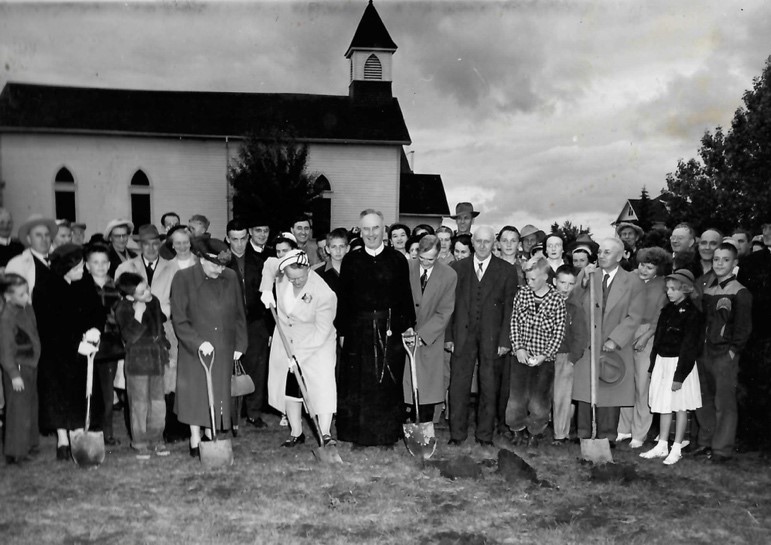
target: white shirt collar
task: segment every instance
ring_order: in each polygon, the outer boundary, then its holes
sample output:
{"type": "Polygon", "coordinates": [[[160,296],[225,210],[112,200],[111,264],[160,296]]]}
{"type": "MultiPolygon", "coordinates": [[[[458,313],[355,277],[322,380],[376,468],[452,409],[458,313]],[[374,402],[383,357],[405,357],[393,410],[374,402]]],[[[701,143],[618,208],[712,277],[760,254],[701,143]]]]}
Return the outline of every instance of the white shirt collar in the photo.
{"type": "Polygon", "coordinates": [[[44,254],[42,254],[30,248],[30,252],[41,261],[45,263],[49,262],[49,256],[44,254]]]}
{"type": "Polygon", "coordinates": [[[10,245],[11,240],[10,238],[0,237],[0,245],[6,246],[10,245]]]}
{"type": "Polygon", "coordinates": [[[159,257],[155,260],[151,262],[148,262],[144,257],[142,254],[141,258],[144,266],[147,267],[148,265],[153,269],[151,270],[155,271],[159,262],[159,257]]]}
{"type": "Polygon", "coordinates": [[[603,269],[603,280],[606,273],[608,275],[608,284],[612,283],[613,280],[616,274],[620,268],[620,266],[618,266],[612,271],[607,273],[603,269]]]}
{"type": "Polygon", "coordinates": [[[264,246],[260,246],[256,245],[253,241],[249,240],[251,247],[252,245],[253,250],[259,253],[262,253],[264,250],[264,246]]]}
{"type": "Polygon", "coordinates": [[[364,249],[365,250],[367,254],[374,257],[380,254],[384,249],[384,245],[381,241],[381,243],[378,248],[374,249],[371,249],[365,246],[364,249]]]}
{"type": "Polygon", "coordinates": [[[482,271],[486,270],[487,266],[488,266],[492,256],[492,254],[488,255],[486,259],[482,260],[478,259],[476,254],[474,254],[474,258],[473,256],[475,266],[475,270],[479,268],[480,264],[482,265],[482,271]]]}
{"type": "Polygon", "coordinates": [[[431,269],[426,269],[421,266],[419,266],[420,271],[420,275],[421,277],[425,271],[427,279],[430,278],[431,275],[434,269],[434,267],[429,268],[431,269]]]}

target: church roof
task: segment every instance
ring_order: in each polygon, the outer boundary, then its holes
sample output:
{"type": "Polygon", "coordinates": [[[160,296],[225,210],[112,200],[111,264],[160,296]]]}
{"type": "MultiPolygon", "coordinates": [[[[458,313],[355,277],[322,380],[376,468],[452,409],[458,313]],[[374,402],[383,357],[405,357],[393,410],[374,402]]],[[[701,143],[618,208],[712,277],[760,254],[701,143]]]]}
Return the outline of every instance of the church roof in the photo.
{"type": "Polygon", "coordinates": [[[450,212],[441,176],[437,174],[417,174],[410,172],[401,172],[399,213],[403,215],[449,216],[450,212]]]}
{"type": "Polygon", "coordinates": [[[349,57],[353,49],[375,49],[396,50],[397,46],[393,41],[371,0],[370,0],[363,14],[354,36],[345,56],[349,57]]]}
{"type": "Polygon", "coordinates": [[[38,85],[8,82],[0,95],[0,131],[82,132],[87,133],[203,137],[240,137],[250,132],[271,137],[280,130],[302,141],[336,141],[341,142],[409,144],[410,138],[398,100],[391,98],[374,101],[343,96],[281,93],[245,93],[135,90],[38,85]]]}

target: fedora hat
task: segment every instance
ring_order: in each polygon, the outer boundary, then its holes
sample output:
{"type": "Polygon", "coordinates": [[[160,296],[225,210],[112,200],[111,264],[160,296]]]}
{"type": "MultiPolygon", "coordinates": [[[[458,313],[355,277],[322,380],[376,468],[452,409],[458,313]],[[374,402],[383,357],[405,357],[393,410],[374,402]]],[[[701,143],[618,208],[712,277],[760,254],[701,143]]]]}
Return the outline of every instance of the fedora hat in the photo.
{"type": "Polygon", "coordinates": [[[607,384],[615,384],[620,382],[624,379],[626,372],[626,366],[624,361],[617,352],[610,352],[601,354],[599,361],[599,380],[607,384]]]}
{"type": "Polygon", "coordinates": [[[619,236],[622,229],[628,228],[632,228],[637,233],[638,237],[644,236],[644,230],[640,226],[630,222],[621,222],[616,225],[616,232],[619,236]]]}
{"type": "Polygon", "coordinates": [[[138,232],[138,237],[140,242],[143,242],[156,239],[160,239],[160,235],[157,228],[152,224],[146,224],[139,227],[138,232]]]}
{"type": "Polygon", "coordinates": [[[46,218],[39,214],[35,214],[30,216],[19,228],[18,237],[25,247],[29,246],[27,239],[30,231],[35,227],[40,225],[44,225],[48,228],[51,239],[55,237],[58,231],[58,226],[55,220],[51,218],[46,218]]]}
{"type": "Polygon", "coordinates": [[[520,233],[521,238],[523,239],[528,236],[532,235],[536,235],[536,239],[540,242],[545,238],[545,232],[530,224],[526,224],[522,229],[520,233]]]}
{"type": "Polygon", "coordinates": [[[109,241],[110,236],[113,229],[120,226],[124,226],[128,227],[129,235],[134,232],[134,224],[130,220],[123,218],[118,218],[110,221],[107,225],[103,234],[106,241],[109,241]]]}
{"type": "Polygon", "coordinates": [[[472,204],[469,202],[461,202],[456,205],[455,215],[450,216],[451,219],[456,219],[462,213],[470,213],[472,217],[477,217],[480,213],[479,211],[475,211],[472,204]]]}
{"type": "Polygon", "coordinates": [[[566,247],[566,251],[570,253],[579,248],[583,247],[588,249],[590,254],[596,255],[599,248],[599,244],[592,240],[591,236],[585,233],[580,235],[572,242],[566,247]]]}

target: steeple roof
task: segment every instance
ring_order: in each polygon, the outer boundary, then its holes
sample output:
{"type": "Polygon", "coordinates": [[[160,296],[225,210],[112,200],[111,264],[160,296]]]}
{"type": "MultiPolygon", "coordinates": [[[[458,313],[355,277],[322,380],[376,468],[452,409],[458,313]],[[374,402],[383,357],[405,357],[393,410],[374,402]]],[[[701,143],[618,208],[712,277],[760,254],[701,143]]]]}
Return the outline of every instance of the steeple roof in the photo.
{"type": "Polygon", "coordinates": [[[372,0],[370,0],[364,12],[345,57],[349,57],[353,49],[373,49],[390,50],[394,51],[398,48],[391,38],[382,20],[374,7],[372,0]]]}

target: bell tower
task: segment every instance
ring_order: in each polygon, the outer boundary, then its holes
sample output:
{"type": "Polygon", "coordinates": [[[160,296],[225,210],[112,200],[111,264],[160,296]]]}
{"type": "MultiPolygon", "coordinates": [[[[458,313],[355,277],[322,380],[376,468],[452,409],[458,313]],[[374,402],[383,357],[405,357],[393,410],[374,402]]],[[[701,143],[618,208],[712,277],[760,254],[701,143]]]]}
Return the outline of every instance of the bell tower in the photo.
{"type": "Polygon", "coordinates": [[[350,66],[349,96],[353,99],[379,99],[392,98],[392,59],[397,47],[391,38],[382,20],[374,7],[372,0],[369,1],[345,56],[349,60],[350,66]]]}

